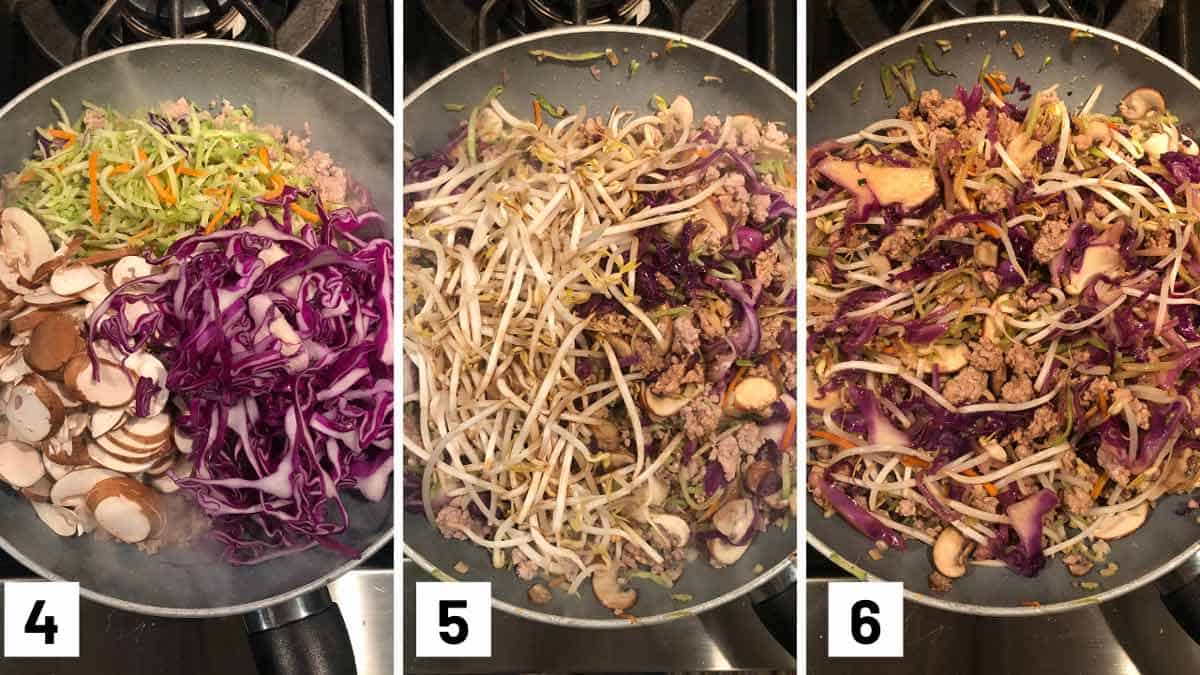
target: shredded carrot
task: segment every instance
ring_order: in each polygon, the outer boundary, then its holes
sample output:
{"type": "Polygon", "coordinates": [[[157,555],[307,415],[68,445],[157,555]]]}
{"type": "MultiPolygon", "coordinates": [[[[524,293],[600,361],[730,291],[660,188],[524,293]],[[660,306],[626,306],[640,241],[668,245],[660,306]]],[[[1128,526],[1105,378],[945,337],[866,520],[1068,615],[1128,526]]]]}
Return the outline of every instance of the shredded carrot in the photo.
{"type": "Polygon", "coordinates": [[[849,439],[823,430],[815,430],[810,433],[814,436],[827,440],[844,449],[849,449],[855,447],[855,443],[849,439]]]}
{"type": "Polygon", "coordinates": [[[542,111],[541,107],[538,101],[535,98],[532,102],[533,115],[535,124],[538,128],[541,128],[543,124],[542,111]]]}
{"type": "Polygon", "coordinates": [[[118,175],[130,172],[133,167],[129,164],[123,163],[114,166],[111,175],[118,175]]]}
{"type": "Polygon", "coordinates": [[[35,172],[31,171],[26,171],[21,174],[20,178],[20,182],[25,183],[34,181],[37,177],[35,172]]]}
{"type": "Polygon", "coordinates": [[[189,167],[185,164],[176,164],[175,171],[177,175],[184,175],[199,178],[203,178],[207,176],[205,173],[189,167]]]}
{"type": "Polygon", "coordinates": [[[273,174],[270,179],[273,186],[271,190],[263,194],[263,197],[267,199],[277,199],[282,193],[285,186],[283,177],[278,174],[273,174]]]}
{"type": "MultiPolygon", "coordinates": [[[[147,175],[146,178],[148,182],[160,198],[169,205],[173,205],[176,201],[175,197],[163,184],[161,180],[158,176],[147,175]]],[[[136,154],[140,162],[144,163],[148,161],[148,156],[141,148],[137,148],[136,154]]]]}
{"type": "Polygon", "coordinates": [[[711,154],[710,150],[706,148],[701,148],[696,150],[696,158],[702,158],[706,157],[711,154]]]}
{"type": "Polygon", "coordinates": [[[1002,233],[998,227],[990,223],[981,222],[978,227],[986,234],[994,238],[1000,238],[1002,233]]]}
{"type": "Polygon", "coordinates": [[[152,225],[147,227],[141,231],[129,237],[129,242],[138,242],[142,238],[154,230],[154,226],[152,225]]]}
{"type": "Polygon", "coordinates": [[[89,158],[89,195],[91,216],[93,224],[98,224],[101,217],[101,211],[99,201],[98,167],[99,159],[99,150],[93,150],[89,158]]]}
{"type": "Polygon", "coordinates": [[[258,153],[260,159],[262,163],[268,172],[273,171],[272,166],[270,162],[268,149],[264,146],[260,146],[258,153]]]}
{"type": "Polygon", "coordinates": [[[208,196],[220,196],[224,194],[224,190],[221,188],[203,188],[202,193],[208,196]]]}
{"type": "Polygon", "coordinates": [[[1093,485],[1091,489],[1090,495],[1093,500],[1098,499],[1109,478],[1106,472],[1099,476],[1093,485]]]}
{"type": "Polygon", "coordinates": [[[998,489],[992,482],[987,482],[982,485],[984,489],[990,496],[994,497],[998,496],[998,489]]]}
{"type": "Polygon", "coordinates": [[[291,207],[293,212],[305,220],[311,223],[319,223],[320,219],[319,215],[302,207],[298,204],[292,202],[291,207]]]}
{"type": "Polygon", "coordinates": [[[722,409],[726,407],[730,396],[733,390],[745,374],[747,369],[743,367],[737,371],[724,392],[720,404],[722,409]]]}
{"type": "Polygon", "coordinates": [[[1101,412],[1106,412],[1109,408],[1108,396],[1106,391],[1102,390],[1101,391],[1098,398],[1098,407],[1101,412]]]}
{"type": "Polygon", "coordinates": [[[906,466],[916,468],[925,468],[929,466],[929,462],[918,457],[907,455],[901,457],[901,463],[906,466]]]}
{"type": "Polygon", "coordinates": [[[218,210],[210,220],[205,230],[206,234],[212,233],[217,227],[225,213],[229,205],[232,195],[232,185],[229,185],[225,190],[223,202],[218,210]]]}
{"type": "Polygon", "coordinates": [[[52,129],[47,132],[49,136],[57,139],[66,140],[66,147],[69,147],[74,144],[77,139],[77,135],[73,132],[59,129],[52,129]]]}
{"type": "Polygon", "coordinates": [[[793,407],[786,427],[783,436],[783,449],[787,449],[793,447],[795,440],[795,436],[797,415],[797,411],[795,407],[793,407]]]}

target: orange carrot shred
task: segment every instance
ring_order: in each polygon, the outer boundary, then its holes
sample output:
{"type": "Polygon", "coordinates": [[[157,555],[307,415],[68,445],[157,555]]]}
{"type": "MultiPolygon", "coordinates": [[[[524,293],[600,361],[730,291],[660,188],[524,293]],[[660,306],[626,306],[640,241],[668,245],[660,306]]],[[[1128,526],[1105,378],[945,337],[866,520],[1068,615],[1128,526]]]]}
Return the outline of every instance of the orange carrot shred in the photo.
{"type": "Polygon", "coordinates": [[[220,207],[210,220],[205,230],[206,234],[210,234],[216,229],[229,205],[232,194],[232,184],[226,188],[223,201],[220,207]]]}
{"type": "Polygon", "coordinates": [[[291,207],[292,211],[308,222],[313,223],[318,223],[320,219],[319,215],[302,207],[298,204],[292,202],[291,207]]]}
{"type": "Polygon", "coordinates": [[[541,106],[535,98],[532,102],[533,115],[535,124],[538,128],[542,128],[543,123],[541,106]]]}
{"type": "Polygon", "coordinates": [[[284,179],[278,174],[273,174],[271,177],[272,189],[262,195],[266,199],[277,199],[282,193],[285,186],[284,179]]]}
{"type": "Polygon", "coordinates": [[[995,497],[998,495],[998,490],[996,486],[989,482],[983,484],[984,489],[990,496],[995,497]]]}
{"type": "Polygon", "coordinates": [[[787,449],[793,447],[795,440],[795,436],[797,415],[797,411],[796,407],[793,407],[783,435],[783,449],[787,449]]]}
{"type": "Polygon", "coordinates": [[[844,449],[849,449],[855,447],[855,443],[849,439],[823,430],[815,430],[810,433],[814,436],[827,440],[844,449]]]}
{"type": "Polygon", "coordinates": [[[122,164],[115,165],[111,173],[113,175],[118,175],[130,172],[133,168],[130,164],[124,163],[120,163],[122,164]]]}
{"type": "Polygon", "coordinates": [[[738,370],[730,381],[722,397],[720,404],[721,408],[726,408],[730,396],[733,390],[745,374],[747,369],[743,367],[738,370]]]}
{"type": "Polygon", "coordinates": [[[177,175],[184,175],[199,178],[204,178],[207,174],[198,170],[189,167],[185,164],[176,164],[175,171],[177,175]]]}
{"type": "Polygon", "coordinates": [[[1001,238],[1001,231],[996,225],[984,222],[979,224],[979,228],[986,234],[994,238],[1001,238]]]}
{"type": "Polygon", "coordinates": [[[909,467],[918,468],[925,468],[929,466],[929,462],[921,458],[908,455],[901,456],[901,464],[909,467]]]}
{"type": "Polygon", "coordinates": [[[99,201],[98,167],[99,159],[99,150],[93,150],[89,158],[89,196],[91,217],[93,224],[98,224],[101,217],[101,211],[99,201]]]}
{"type": "Polygon", "coordinates": [[[272,171],[272,168],[269,157],[269,152],[265,146],[260,146],[258,153],[260,159],[262,163],[268,172],[272,171]]]}
{"type": "Polygon", "coordinates": [[[1094,483],[1091,489],[1090,495],[1093,500],[1098,499],[1109,478],[1106,472],[1099,476],[1094,483]]]}

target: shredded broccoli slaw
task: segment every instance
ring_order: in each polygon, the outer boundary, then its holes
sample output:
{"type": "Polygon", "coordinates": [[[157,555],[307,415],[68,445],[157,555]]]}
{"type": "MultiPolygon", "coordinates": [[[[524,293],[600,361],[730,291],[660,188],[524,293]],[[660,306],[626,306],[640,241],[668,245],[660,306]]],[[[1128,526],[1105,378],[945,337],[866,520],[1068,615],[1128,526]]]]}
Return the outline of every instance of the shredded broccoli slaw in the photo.
{"type": "MultiPolygon", "coordinates": [[[[130,245],[147,246],[159,252],[178,239],[199,229],[211,232],[240,217],[267,209],[254,199],[279,197],[285,185],[308,187],[310,179],[295,172],[301,161],[277,138],[254,124],[253,111],[246,107],[229,109],[216,116],[191,104],[186,115],[173,119],[153,111],[140,111],[131,116],[84,101],[84,115],[73,121],[57,101],[52,102],[60,117],[56,124],[35,130],[39,158],[27,160],[21,172],[9,180],[8,193],[13,202],[33,214],[60,244],[80,235],[87,240],[83,250],[114,249],[130,245]]],[[[293,204],[292,211],[311,223],[318,219],[312,196],[293,204]]]]}

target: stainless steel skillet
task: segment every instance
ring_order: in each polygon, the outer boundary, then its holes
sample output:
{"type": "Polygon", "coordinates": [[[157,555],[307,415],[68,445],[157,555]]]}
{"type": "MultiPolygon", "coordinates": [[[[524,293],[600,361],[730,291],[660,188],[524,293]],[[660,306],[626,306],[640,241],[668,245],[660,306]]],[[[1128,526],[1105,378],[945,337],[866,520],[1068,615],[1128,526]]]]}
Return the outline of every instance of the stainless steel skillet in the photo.
{"type": "MultiPolygon", "coordinates": [[[[1060,20],[1023,16],[1000,16],[950,21],[904,34],[875,45],[843,63],[810,86],[807,130],[810,144],[851,133],[876,120],[893,117],[905,94],[893,105],[887,104],[879,81],[881,67],[918,55],[918,42],[932,49],[934,40],[947,39],[954,45],[947,55],[933,48],[938,65],[970,83],[989,54],[991,67],[1028,81],[1035,91],[1058,83],[1060,94],[1071,107],[1082,103],[1098,83],[1105,86],[1095,111],[1114,111],[1120,98],[1134,88],[1148,86],[1159,90],[1184,123],[1198,124],[1194,105],[1200,98],[1200,82],[1177,65],[1139,44],[1117,34],[1060,20]],[[1092,38],[1069,39],[1072,29],[1086,30],[1092,38]],[[852,91],[864,82],[861,100],[852,105],[852,91]],[[1019,41],[1026,55],[1018,60],[1011,46],[1019,41]],[[1008,31],[1004,41],[998,36],[1001,30],[1008,31]]],[[[1194,637],[1200,640],[1200,529],[1194,517],[1177,515],[1174,510],[1188,498],[1176,496],[1160,500],[1146,524],[1131,536],[1113,543],[1113,559],[1119,563],[1119,572],[1102,580],[1098,591],[1080,589],[1063,565],[1051,564],[1037,577],[1029,580],[1005,570],[981,568],[955,582],[952,592],[937,596],[925,594],[930,566],[926,546],[912,546],[905,553],[891,552],[878,562],[868,557],[864,538],[839,518],[824,518],[819,507],[808,501],[808,541],[841,567],[859,577],[904,582],[909,599],[948,610],[995,616],[1017,616],[1053,613],[1105,601],[1159,579],[1165,602],[1194,637]]],[[[918,64],[918,89],[939,88],[953,91],[954,77],[933,78],[918,64]]]]}
{"type": "MultiPolygon", "coordinates": [[[[689,97],[698,116],[748,112],[762,119],[781,121],[794,130],[797,117],[795,92],[744,59],[713,46],[674,33],[626,27],[591,27],[538,33],[501,44],[471,56],[438,75],[406,99],[404,106],[405,147],[419,156],[441,147],[463,117],[448,113],[443,104],[479,101],[495,84],[506,82],[501,100],[507,108],[528,115],[530,91],[542,94],[549,100],[573,110],[582,104],[590,111],[605,115],[612,106],[644,111],[654,94],[670,100],[677,94],[689,97]],[[527,50],[548,49],[563,52],[600,50],[612,48],[623,62],[619,69],[601,65],[599,82],[589,74],[588,64],[536,63],[527,50]],[[649,60],[650,51],[663,53],[667,39],[684,40],[688,45],[654,61],[649,60]],[[628,59],[637,58],[642,64],[633,78],[628,76],[628,59]],[[703,84],[705,75],[719,76],[723,84],[703,84]]],[[[486,550],[466,543],[444,539],[420,514],[404,514],[406,554],[437,577],[491,582],[495,606],[518,616],[559,625],[595,628],[623,628],[631,623],[615,618],[586,589],[578,598],[562,596],[539,608],[527,600],[528,582],[521,581],[511,570],[493,571],[486,550]],[[458,560],[470,566],[468,574],[458,575],[451,570],[458,560]]],[[[794,574],[795,532],[773,528],[759,536],[737,565],[717,571],[701,561],[688,566],[677,587],[669,592],[649,584],[642,585],[634,612],[640,625],[659,623],[705,611],[747,593],[781,574],[794,574]],[[671,599],[670,593],[691,595],[694,599],[684,605],[671,599]]]]}
{"type": "MultiPolygon", "coordinates": [[[[96,541],[93,537],[60,538],[44,526],[21,496],[0,487],[0,549],[45,578],[79,581],[84,598],[126,611],[178,618],[203,618],[243,614],[253,632],[251,643],[263,671],[352,673],[353,658],[340,614],[323,588],[386,544],[392,536],[393,518],[391,496],[378,503],[347,497],[351,528],[340,540],[363,555],[350,560],[319,548],[252,566],[232,567],[205,550],[168,550],[146,557],[132,547],[96,541]]],[[[22,93],[0,111],[0,174],[16,170],[34,149],[33,130],[55,118],[50,99],[58,100],[72,116],[79,116],[82,99],[130,112],[182,96],[203,105],[224,99],[252,106],[261,120],[292,129],[311,128],[313,147],[327,149],[348,172],[369,189],[381,213],[392,213],[392,119],[385,111],[347,82],[298,58],[257,46],[209,40],[180,40],[145,43],[109,51],[64,68],[22,93]]],[[[369,237],[391,237],[391,231],[375,231],[369,237]]]]}

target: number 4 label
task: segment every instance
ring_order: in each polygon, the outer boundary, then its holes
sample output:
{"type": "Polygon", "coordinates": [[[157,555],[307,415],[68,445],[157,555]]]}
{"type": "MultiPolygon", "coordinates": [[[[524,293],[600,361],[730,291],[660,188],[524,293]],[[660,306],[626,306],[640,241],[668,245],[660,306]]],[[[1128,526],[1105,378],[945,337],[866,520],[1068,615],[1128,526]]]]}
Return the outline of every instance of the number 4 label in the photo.
{"type": "Polygon", "coordinates": [[[417,657],[491,657],[491,601],[490,582],[417,582],[416,587],[416,621],[415,632],[417,657]]]}
{"type": "Polygon", "coordinates": [[[5,582],[3,586],[4,624],[4,657],[79,657],[79,585],[73,582],[5,582]]]}
{"type": "Polygon", "coordinates": [[[903,588],[900,582],[835,582],[828,584],[828,630],[827,635],[828,653],[829,657],[903,657],[903,588]]]}

